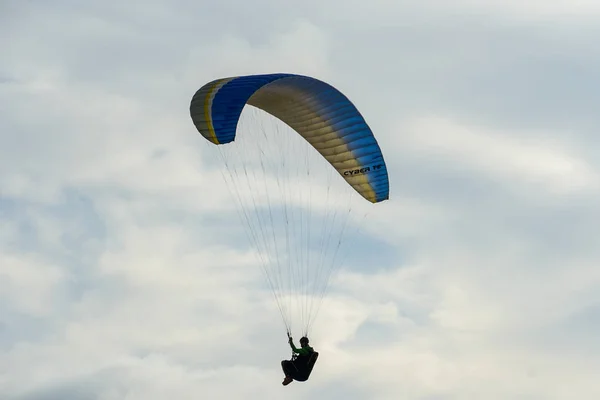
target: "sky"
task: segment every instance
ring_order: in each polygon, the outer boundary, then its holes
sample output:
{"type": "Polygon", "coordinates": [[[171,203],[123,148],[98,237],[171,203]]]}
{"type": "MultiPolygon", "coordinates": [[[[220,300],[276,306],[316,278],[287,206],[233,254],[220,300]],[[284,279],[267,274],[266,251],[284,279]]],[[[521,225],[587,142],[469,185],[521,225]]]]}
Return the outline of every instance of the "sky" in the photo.
{"type": "Polygon", "coordinates": [[[477,400],[600,399],[600,174],[597,106],[600,101],[600,2],[589,0],[513,0],[329,1],[224,0],[219,2],[181,0],[81,1],[1,0],[0,17],[0,398],[8,400],[109,400],[214,399],[477,400]],[[363,239],[355,249],[355,258],[339,269],[311,334],[311,343],[321,355],[309,381],[283,387],[280,361],[290,357],[285,330],[240,224],[230,195],[218,172],[222,167],[191,122],[188,103],[199,86],[219,77],[287,71],[323,79],[348,95],[369,123],[382,149],[390,175],[390,199],[373,207],[363,222],[363,239]]]}

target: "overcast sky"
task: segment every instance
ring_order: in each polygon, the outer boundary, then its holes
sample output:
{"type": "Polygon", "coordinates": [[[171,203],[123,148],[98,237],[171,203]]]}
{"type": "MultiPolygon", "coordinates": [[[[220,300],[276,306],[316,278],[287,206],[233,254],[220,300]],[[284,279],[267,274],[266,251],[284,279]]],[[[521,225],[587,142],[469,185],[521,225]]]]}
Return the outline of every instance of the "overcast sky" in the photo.
{"type": "Polygon", "coordinates": [[[312,399],[381,400],[505,400],[598,399],[600,363],[600,114],[600,2],[589,0],[435,0],[205,1],[178,0],[84,1],[0,0],[0,398],[8,400],[312,399]],[[391,199],[373,208],[364,224],[366,238],[356,262],[341,267],[310,340],[321,355],[310,381],[283,387],[280,361],[290,355],[281,320],[248,247],[225,186],[212,171],[219,166],[189,118],[189,101],[202,84],[219,77],[270,72],[290,72],[310,75],[331,83],[347,95],[362,112],[381,145],[390,173],[391,199]]]}

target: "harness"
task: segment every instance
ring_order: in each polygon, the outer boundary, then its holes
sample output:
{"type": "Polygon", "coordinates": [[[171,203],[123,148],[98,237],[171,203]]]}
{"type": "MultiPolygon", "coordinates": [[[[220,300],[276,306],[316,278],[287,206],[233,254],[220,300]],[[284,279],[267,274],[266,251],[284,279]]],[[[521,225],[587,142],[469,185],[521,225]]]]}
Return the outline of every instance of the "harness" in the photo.
{"type": "Polygon", "coordinates": [[[294,366],[299,373],[302,372],[303,377],[298,377],[300,381],[306,380],[310,377],[311,373],[320,353],[313,351],[308,355],[301,355],[294,353],[292,355],[292,362],[297,361],[299,357],[306,358],[306,362],[302,364],[300,369],[294,362],[294,366]]]}

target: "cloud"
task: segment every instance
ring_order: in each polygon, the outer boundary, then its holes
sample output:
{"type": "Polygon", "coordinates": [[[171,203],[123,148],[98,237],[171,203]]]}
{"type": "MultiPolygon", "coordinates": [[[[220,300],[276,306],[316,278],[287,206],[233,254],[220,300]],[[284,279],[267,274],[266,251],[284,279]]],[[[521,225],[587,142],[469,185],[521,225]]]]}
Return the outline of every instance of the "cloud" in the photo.
{"type": "Polygon", "coordinates": [[[466,168],[473,174],[480,174],[507,181],[517,182],[534,190],[543,190],[550,195],[575,195],[582,191],[596,192],[598,183],[597,171],[585,159],[575,154],[569,154],[568,143],[553,140],[554,135],[543,132],[495,132],[479,127],[465,127],[454,122],[435,117],[429,118],[425,117],[400,128],[405,134],[398,137],[398,146],[405,152],[415,154],[434,163],[445,163],[448,169],[454,168],[458,169],[466,168]]]}
{"type": "Polygon", "coordinates": [[[13,2],[1,14],[0,134],[0,397],[12,400],[83,399],[260,398],[435,399],[597,398],[598,310],[598,231],[597,94],[593,84],[600,60],[592,49],[598,8],[590,2],[426,2],[417,5],[398,2],[308,2],[289,8],[275,1],[205,3],[156,1],[127,3],[13,2]],[[390,170],[391,200],[358,211],[369,211],[352,243],[310,335],[321,356],[309,383],[282,388],[279,361],[289,357],[284,328],[256,258],[256,250],[247,241],[211,146],[196,132],[189,118],[189,100],[201,84],[218,77],[278,70],[313,75],[332,83],[353,100],[375,131],[390,170]]]}

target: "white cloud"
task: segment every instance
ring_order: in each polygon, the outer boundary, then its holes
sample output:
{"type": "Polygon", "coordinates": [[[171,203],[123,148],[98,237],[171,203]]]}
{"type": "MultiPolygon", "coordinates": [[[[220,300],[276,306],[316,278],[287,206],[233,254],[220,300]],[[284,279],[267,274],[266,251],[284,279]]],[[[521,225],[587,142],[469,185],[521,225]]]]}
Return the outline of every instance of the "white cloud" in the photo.
{"type": "MultiPolygon", "coordinates": [[[[379,18],[401,17],[402,9],[412,15],[418,11],[422,18],[426,18],[425,10],[429,12],[429,18],[436,18],[440,15],[456,17],[465,16],[476,16],[489,18],[508,17],[519,20],[543,19],[550,18],[557,20],[563,20],[572,17],[577,17],[585,19],[597,15],[600,10],[598,3],[592,0],[579,0],[575,1],[563,0],[551,0],[545,1],[535,0],[524,3],[515,0],[499,1],[455,0],[442,1],[438,0],[429,0],[418,3],[398,2],[387,0],[381,0],[373,2],[373,8],[379,11],[375,16],[379,18]]],[[[369,6],[357,1],[349,3],[347,7],[342,10],[343,15],[355,18],[360,15],[360,11],[365,11],[369,6]]],[[[325,3],[325,6],[334,7],[334,3],[325,3]]]]}
{"type": "Polygon", "coordinates": [[[185,81],[197,86],[194,91],[207,82],[214,79],[245,74],[259,74],[277,71],[315,76],[325,80],[335,75],[329,68],[329,53],[331,46],[331,40],[324,30],[303,19],[295,19],[276,35],[270,36],[266,43],[258,45],[253,45],[243,38],[233,34],[225,34],[217,40],[202,42],[190,50],[190,56],[184,77],[185,81]],[[207,64],[201,76],[198,72],[197,65],[207,64]]]}
{"type": "Polygon", "coordinates": [[[496,179],[511,181],[553,194],[573,195],[581,192],[596,191],[598,187],[598,172],[586,160],[570,151],[568,142],[558,142],[554,137],[543,132],[504,132],[477,126],[465,126],[450,120],[437,117],[416,118],[399,128],[404,133],[396,138],[397,148],[404,152],[415,154],[431,163],[444,166],[449,169],[467,169],[468,173],[484,174],[496,179]]]}
{"type": "MultiPolygon", "coordinates": [[[[597,321],[593,311],[600,282],[597,267],[598,169],[593,157],[595,143],[569,121],[553,130],[544,125],[509,131],[504,120],[480,116],[460,101],[446,102],[440,92],[439,77],[455,76],[454,85],[475,90],[470,76],[496,73],[489,64],[473,64],[476,46],[464,52],[421,50],[422,42],[446,43],[449,22],[441,34],[416,11],[428,8],[431,17],[443,22],[445,13],[486,12],[490,21],[501,18],[578,15],[594,18],[595,4],[566,2],[529,3],[515,13],[517,3],[425,2],[408,11],[395,2],[308,3],[291,13],[278,3],[258,2],[234,10],[182,2],[178,8],[167,2],[82,5],[65,10],[60,2],[47,10],[41,3],[30,3],[12,14],[22,22],[2,25],[3,65],[0,76],[0,395],[9,399],[88,398],[110,399],[219,398],[301,398],[394,399],[401,398],[493,399],[542,398],[547,399],[596,398],[598,362],[589,355],[597,350],[597,321]],[[189,119],[188,104],[196,89],[212,78],[278,70],[315,75],[352,94],[375,128],[390,168],[392,199],[371,208],[351,254],[361,255],[338,274],[310,337],[321,356],[309,383],[282,388],[279,360],[290,356],[282,324],[251,248],[247,245],[216,162],[189,119]],[[387,39],[372,43],[347,38],[375,24],[388,26],[387,39]],[[384,58],[375,57],[374,47],[386,49],[384,58]],[[396,46],[400,36],[415,47],[396,46]]],[[[520,59],[516,46],[496,47],[499,59],[520,59]]],[[[572,36],[568,44],[583,60],[587,42],[572,36]]],[[[573,76],[556,73],[557,89],[572,86],[573,76]]],[[[494,91],[502,105],[511,103],[518,94],[494,91]]],[[[483,50],[490,45],[485,26],[479,26],[483,50]]],[[[517,64],[523,76],[538,72],[517,64]]],[[[591,125],[598,125],[596,115],[584,115],[591,125]]]]}
{"type": "Polygon", "coordinates": [[[513,0],[499,2],[490,1],[484,2],[480,2],[472,0],[458,0],[458,1],[446,3],[448,6],[469,8],[476,10],[484,11],[490,15],[497,13],[510,13],[511,16],[518,19],[529,18],[538,18],[551,17],[561,19],[574,16],[588,18],[592,15],[597,15],[600,11],[600,7],[597,2],[590,0],[579,0],[575,1],[559,0],[553,0],[545,1],[535,0],[524,3],[513,0]]]}
{"type": "Polygon", "coordinates": [[[5,253],[0,258],[1,293],[4,302],[10,303],[15,310],[38,316],[49,316],[55,293],[59,291],[65,278],[65,273],[62,269],[45,261],[37,260],[33,257],[20,257],[5,253]]]}

